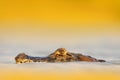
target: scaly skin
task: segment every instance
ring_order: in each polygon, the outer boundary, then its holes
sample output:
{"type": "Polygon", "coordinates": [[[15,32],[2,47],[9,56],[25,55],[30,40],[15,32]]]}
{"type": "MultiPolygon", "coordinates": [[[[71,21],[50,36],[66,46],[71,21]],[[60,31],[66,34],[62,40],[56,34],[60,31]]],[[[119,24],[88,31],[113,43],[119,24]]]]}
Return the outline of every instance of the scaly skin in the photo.
{"type": "Polygon", "coordinates": [[[24,53],[22,53],[18,54],[15,58],[16,64],[22,63],[37,62],[67,62],[80,61],[95,62],[105,62],[105,60],[99,60],[90,56],[88,56],[80,54],[73,53],[69,52],[64,48],[60,48],[56,50],[56,51],[49,55],[45,57],[35,57],[29,56],[24,53]]]}

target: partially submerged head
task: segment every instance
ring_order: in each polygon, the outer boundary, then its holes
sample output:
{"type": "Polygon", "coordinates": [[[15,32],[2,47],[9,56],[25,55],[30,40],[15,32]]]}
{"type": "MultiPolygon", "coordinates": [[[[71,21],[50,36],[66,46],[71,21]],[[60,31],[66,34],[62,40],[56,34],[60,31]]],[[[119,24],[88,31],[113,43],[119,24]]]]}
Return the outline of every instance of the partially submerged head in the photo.
{"type": "Polygon", "coordinates": [[[28,54],[27,56],[25,53],[22,53],[18,54],[15,58],[16,64],[29,62],[28,54]]]}

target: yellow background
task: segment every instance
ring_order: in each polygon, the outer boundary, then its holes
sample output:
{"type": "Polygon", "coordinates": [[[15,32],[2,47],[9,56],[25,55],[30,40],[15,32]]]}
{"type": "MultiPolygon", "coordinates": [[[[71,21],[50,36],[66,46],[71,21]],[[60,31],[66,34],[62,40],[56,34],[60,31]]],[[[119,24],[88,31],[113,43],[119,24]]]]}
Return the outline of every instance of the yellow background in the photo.
{"type": "MultiPolygon", "coordinates": [[[[89,37],[90,36],[104,36],[102,35],[109,36],[114,36],[119,37],[120,29],[119,25],[120,19],[120,0],[37,0],[0,0],[0,43],[9,44],[7,43],[16,44],[22,44],[26,43],[31,44],[34,42],[38,43],[41,41],[49,42],[53,43],[56,41],[62,41],[69,44],[69,40],[76,41],[79,37],[81,38],[85,36],[89,37]]],[[[9,70],[7,71],[3,70],[3,74],[1,73],[0,73],[2,80],[31,80],[35,79],[35,80],[39,79],[44,80],[64,80],[62,79],[69,80],[119,80],[120,78],[117,74],[107,72],[103,72],[101,73],[97,72],[89,73],[83,72],[84,74],[77,72],[66,74],[56,73],[52,72],[52,74],[47,73],[35,72],[27,71],[30,73],[29,74],[19,71],[18,72],[9,70]],[[11,75],[11,71],[12,73],[14,75],[11,75]]]]}
{"type": "Polygon", "coordinates": [[[18,40],[22,39],[26,41],[31,40],[35,41],[33,38],[39,41],[42,37],[43,40],[49,39],[53,39],[51,41],[56,39],[63,39],[69,41],[66,39],[74,39],[78,36],[97,36],[105,35],[109,36],[110,35],[117,36],[115,35],[119,36],[120,29],[119,25],[120,19],[120,1],[118,0],[0,0],[0,31],[1,41],[8,40],[8,39],[14,42],[15,39],[18,40]],[[11,37],[12,39],[12,40],[10,39],[11,37]]]}

